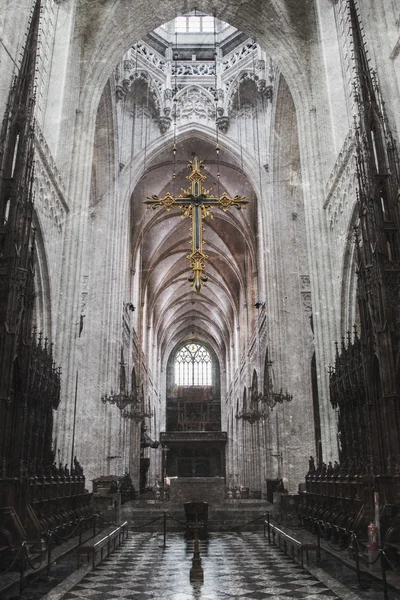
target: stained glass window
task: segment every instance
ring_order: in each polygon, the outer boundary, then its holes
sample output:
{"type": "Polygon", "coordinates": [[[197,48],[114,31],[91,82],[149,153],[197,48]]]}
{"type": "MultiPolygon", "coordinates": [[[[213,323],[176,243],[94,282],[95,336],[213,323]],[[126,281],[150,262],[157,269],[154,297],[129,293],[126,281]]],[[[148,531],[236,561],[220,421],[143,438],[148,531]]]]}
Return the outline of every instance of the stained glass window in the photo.
{"type": "Polygon", "coordinates": [[[181,386],[208,386],[212,385],[212,362],[210,354],[206,348],[196,343],[190,343],[180,349],[175,358],[175,384],[181,386]]]}

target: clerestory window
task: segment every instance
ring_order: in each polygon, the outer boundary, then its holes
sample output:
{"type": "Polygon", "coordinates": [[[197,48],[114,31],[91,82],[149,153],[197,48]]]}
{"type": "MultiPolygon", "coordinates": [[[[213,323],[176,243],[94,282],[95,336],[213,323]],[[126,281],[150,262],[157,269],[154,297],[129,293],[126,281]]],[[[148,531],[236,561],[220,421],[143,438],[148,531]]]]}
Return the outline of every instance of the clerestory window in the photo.
{"type": "Polygon", "coordinates": [[[206,348],[196,343],[190,343],[180,349],[175,358],[175,384],[179,386],[212,386],[212,362],[210,354],[206,348]]]}
{"type": "Polygon", "coordinates": [[[182,16],[176,17],[175,22],[175,31],[178,33],[214,33],[214,16],[182,16]]]}

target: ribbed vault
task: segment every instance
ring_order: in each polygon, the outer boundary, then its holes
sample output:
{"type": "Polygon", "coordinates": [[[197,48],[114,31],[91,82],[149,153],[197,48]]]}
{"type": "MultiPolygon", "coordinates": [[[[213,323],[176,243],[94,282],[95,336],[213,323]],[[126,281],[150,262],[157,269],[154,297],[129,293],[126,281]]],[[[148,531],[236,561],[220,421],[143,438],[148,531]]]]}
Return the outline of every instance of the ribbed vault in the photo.
{"type": "Polygon", "coordinates": [[[171,148],[167,147],[153,160],[132,194],[132,251],[134,263],[136,253],[140,251],[141,259],[141,288],[142,302],[146,307],[148,324],[152,323],[156,343],[159,347],[161,362],[167,359],[166,354],[179,339],[194,333],[209,342],[217,352],[231,343],[235,328],[239,322],[241,309],[251,293],[249,286],[254,279],[248,275],[256,271],[256,228],[257,200],[252,187],[238,164],[222,150],[218,161],[213,140],[208,141],[193,136],[177,141],[176,179],[173,179],[173,162],[171,158],[171,148]],[[230,195],[245,195],[249,202],[245,210],[231,209],[225,212],[217,208],[213,210],[213,218],[204,219],[204,230],[205,250],[208,256],[206,267],[208,281],[199,295],[187,281],[191,271],[187,257],[190,249],[191,231],[191,221],[176,207],[167,212],[164,208],[148,209],[143,202],[150,191],[162,197],[169,191],[175,194],[188,187],[187,176],[189,172],[187,165],[192,153],[205,159],[204,173],[207,177],[205,188],[220,196],[225,189],[230,195]],[[218,167],[220,172],[220,182],[217,177],[218,167]]]}

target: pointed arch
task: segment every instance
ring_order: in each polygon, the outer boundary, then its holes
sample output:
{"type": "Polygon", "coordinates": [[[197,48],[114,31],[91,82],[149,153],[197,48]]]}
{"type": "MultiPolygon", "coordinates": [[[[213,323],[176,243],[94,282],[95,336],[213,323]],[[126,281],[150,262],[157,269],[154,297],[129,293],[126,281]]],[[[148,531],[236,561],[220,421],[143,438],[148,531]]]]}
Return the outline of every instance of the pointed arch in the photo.
{"type": "Polygon", "coordinates": [[[256,369],[255,370],[254,368],[252,377],[251,394],[251,401],[256,401],[258,397],[258,377],[256,369]]]}
{"type": "Polygon", "coordinates": [[[209,352],[206,347],[199,343],[186,343],[175,355],[174,361],[175,371],[175,384],[182,386],[208,386],[212,384],[212,360],[209,352]]]}

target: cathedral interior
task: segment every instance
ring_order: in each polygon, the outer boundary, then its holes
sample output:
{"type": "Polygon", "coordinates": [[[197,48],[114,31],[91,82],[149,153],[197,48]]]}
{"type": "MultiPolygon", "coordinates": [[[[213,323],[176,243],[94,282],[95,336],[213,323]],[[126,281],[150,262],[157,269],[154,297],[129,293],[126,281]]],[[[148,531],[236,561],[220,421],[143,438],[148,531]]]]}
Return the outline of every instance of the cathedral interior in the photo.
{"type": "MultiPolygon", "coordinates": [[[[212,509],[252,516],[294,505],[296,525],[340,550],[355,540],[368,562],[375,551],[392,574],[400,567],[400,163],[397,143],[400,127],[400,5],[398,0],[146,0],[3,0],[0,24],[0,110],[3,118],[0,136],[0,574],[13,571],[48,547],[55,547],[100,512],[110,521],[134,519],[135,510],[170,510],[185,502],[207,502],[212,509]],[[115,514],[110,513],[107,493],[113,498],[115,514]]],[[[127,554],[152,558],[157,549],[153,538],[138,537],[131,541],[127,554]]],[[[228,536],[223,550],[238,572],[241,554],[228,536]]],[[[176,598],[172,593],[116,594],[102,597],[176,598]]],[[[319,598],[332,592],[310,594],[283,595],[278,598],[319,598]]],[[[253,590],[224,597],[267,598],[253,590]]],[[[261,555],[249,538],[253,564],[261,555]]],[[[219,561],[214,539],[208,550],[219,561]]]]}

